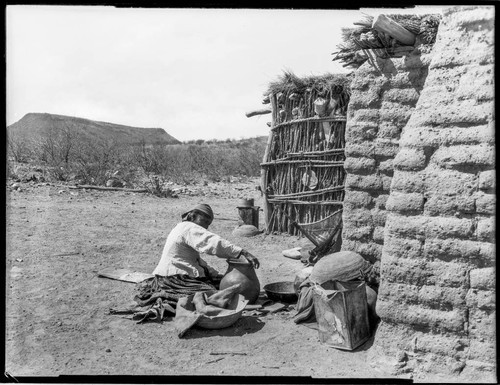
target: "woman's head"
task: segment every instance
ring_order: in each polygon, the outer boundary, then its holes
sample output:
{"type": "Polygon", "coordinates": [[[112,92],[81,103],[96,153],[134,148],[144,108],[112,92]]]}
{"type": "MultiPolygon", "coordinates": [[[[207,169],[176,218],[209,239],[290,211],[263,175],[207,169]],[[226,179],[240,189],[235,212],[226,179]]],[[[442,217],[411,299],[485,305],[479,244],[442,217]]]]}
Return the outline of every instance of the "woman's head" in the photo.
{"type": "Polygon", "coordinates": [[[182,215],[182,221],[189,221],[197,224],[205,228],[207,228],[212,223],[214,215],[212,210],[210,206],[206,204],[199,204],[191,210],[187,212],[182,215]]]}

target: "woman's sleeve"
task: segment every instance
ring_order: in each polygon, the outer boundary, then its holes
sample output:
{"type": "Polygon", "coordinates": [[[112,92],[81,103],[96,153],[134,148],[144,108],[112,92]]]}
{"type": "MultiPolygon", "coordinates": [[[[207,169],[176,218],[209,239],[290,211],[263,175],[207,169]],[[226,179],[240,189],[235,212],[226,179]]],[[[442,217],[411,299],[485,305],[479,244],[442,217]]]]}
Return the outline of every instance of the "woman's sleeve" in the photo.
{"type": "Polygon", "coordinates": [[[193,225],[185,236],[185,242],[190,246],[200,253],[203,253],[217,256],[221,258],[237,258],[241,252],[242,248],[233,244],[219,236],[197,225],[193,225]]]}
{"type": "Polygon", "coordinates": [[[220,273],[220,272],[211,266],[205,261],[201,258],[199,260],[199,265],[208,270],[208,275],[213,278],[219,275],[220,273]]]}

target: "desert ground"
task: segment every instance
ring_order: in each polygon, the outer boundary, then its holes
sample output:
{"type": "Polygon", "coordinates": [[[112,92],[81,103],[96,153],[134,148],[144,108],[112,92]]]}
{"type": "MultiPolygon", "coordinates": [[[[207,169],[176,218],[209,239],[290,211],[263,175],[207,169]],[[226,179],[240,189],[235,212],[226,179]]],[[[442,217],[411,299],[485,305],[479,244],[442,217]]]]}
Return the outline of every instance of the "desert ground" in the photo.
{"type": "MultiPolygon", "coordinates": [[[[250,238],[232,236],[232,232],[238,225],[238,201],[242,198],[255,198],[255,206],[262,206],[262,198],[256,188],[257,178],[179,187],[179,198],[161,198],[142,193],[72,189],[67,185],[34,182],[18,183],[18,188],[12,188],[12,181],[7,182],[6,209],[6,371],[11,377],[76,375],[231,376],[288,376],[310,378],[391,378],[388,374],[369,366],[367,359],[373,338],[354,351],[343,351],[320,343],[317,330],[292,322],[295,311],[293,304],[287,310],[262,316],[244,315],[232,327],[218,330],[192,329],[182,338],[177,337],[173,321],[138,324],[126,316],[109,314],[109,308],[132,303],[136,284],[98,277],[99,270],[110,267],[150,273],[157,265],[167,234],[180,219],[180,215],[201,201],[210,204],[215,212],[215,219],[210,230],[247,249],[260,259],[261,266],[257,273],[262,288],[267,283],[292,279],[305,266],[299,261],[282,256],[283,250],[303,245],[306,239],[293,236],[263,233],[250,238]]],[[[204,259],[223,273],[226,269],[226,261],[206,255],[204,259]]]]}

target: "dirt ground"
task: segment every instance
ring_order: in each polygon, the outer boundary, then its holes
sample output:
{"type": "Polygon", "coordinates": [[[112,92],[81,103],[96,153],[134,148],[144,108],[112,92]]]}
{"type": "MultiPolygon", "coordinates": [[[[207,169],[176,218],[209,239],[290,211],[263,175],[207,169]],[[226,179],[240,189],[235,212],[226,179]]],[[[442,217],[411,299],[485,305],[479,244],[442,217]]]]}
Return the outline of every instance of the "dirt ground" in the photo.
{"type": "MultiPolygon", "coordinates": [[[[282,250],[302,245],[305,240],[290,236],[261,234],[251,238],[239,238],[232,235],[238,219],[237,205],[240,198],[255,198],[255,206],[262,206],[262,199],[256,190],[257,180],[190,186],[190,195],[180,194],[179,198],[159,198],[149,194],[71,189],[67,186],[33,182],[20,184],[20,190],[12,189],[7,183],[6,254],[6,371],[12,376],[100,375],[219,376],[285,376],[323,378],[390,378],[387,374],[369,366],[367,356],[373,340],[369,341],[353,352],[337,350],[319,342],[317,331],[293,322],[294,309],[260,317],[242,316],[233,327],[219,330],[191,329],[182,340],[177,337],[172,322],[138,324],[122,316],[107,314],[110,307],[131,303],[135,291],[134,284],[98,277],[98,272],[106,267],[122,268],[151,273],[158,262],[167,234],[180,219],[180,214],[200,202],[210,203],[216,214],[210,230],[249,250],[261,260],[261,267],[257,272],[261,285],[282,280],[293,280],[296,273],[305,266],[299,261],[282,257],[282,250]]],[[[226,261],[205,255],[208,262],[222,272],[226,270],[226,261]]]]}

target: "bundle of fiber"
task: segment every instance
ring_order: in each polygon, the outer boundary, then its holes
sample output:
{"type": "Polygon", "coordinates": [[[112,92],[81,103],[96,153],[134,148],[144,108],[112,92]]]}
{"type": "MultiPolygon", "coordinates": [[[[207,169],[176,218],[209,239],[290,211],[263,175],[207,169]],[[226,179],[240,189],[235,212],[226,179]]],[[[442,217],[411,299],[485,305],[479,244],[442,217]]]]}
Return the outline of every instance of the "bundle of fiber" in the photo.
{"type": "Polygon", "coordinates": [[[419,35],[421,39],[424,44],[428,44],[430,45],[435,43],[437,32],[441,19],[441,15],[427,15],[422,18],[420,25],[420,30],[419,35]]]}
{"type": "MultiPolygon", "coordinates": [[[[300,77],[289,71],[284,71],[283,75],[274,81],[270,82],[268,88],[264,94],[281,94],[279,98],[294,100],[297,98],[303,97],[305,93],[310,94],[315,94],[318,96],[326,96],[332,94],[344,96],[348,98],[350,95],[350,78],[344,74],[336,74],[328,73],[323,75],[300,77]]],[[[277,102],[283,102],[281,99],[277,102]]]]}

